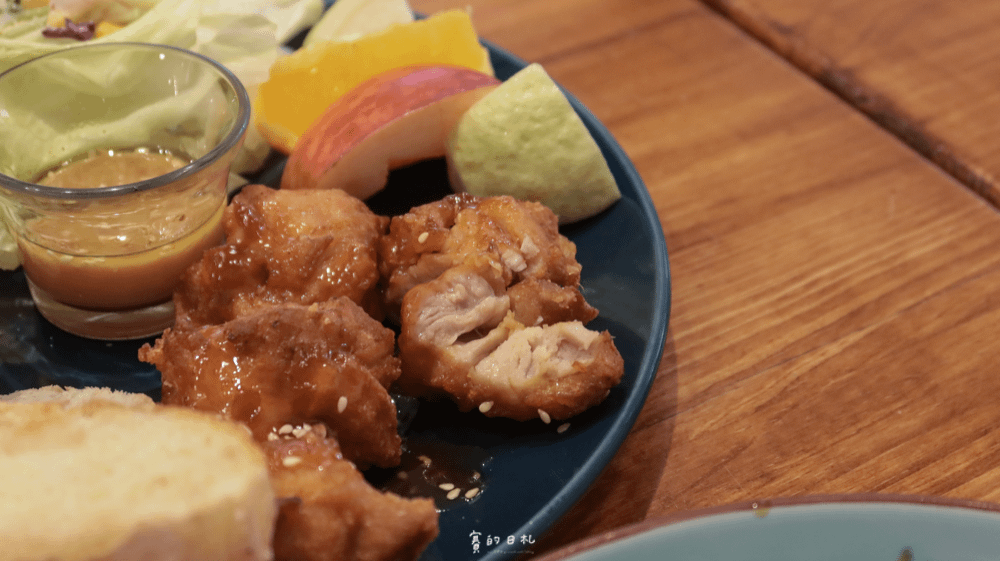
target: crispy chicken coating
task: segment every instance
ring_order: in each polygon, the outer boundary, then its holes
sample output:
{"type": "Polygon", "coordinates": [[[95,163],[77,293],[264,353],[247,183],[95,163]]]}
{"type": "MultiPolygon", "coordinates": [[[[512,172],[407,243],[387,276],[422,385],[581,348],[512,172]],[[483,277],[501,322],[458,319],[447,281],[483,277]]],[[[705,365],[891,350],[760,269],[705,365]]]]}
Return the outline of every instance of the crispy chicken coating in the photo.
{"type": "Polygon", "coordinates": [[[322,422],[336,436],[347,458],[361,466],[376,465],[388,468],[399,463],[402,442],[397,433],[396,409],[387,389],[400,374],[400,362],[394,355],[394,333],[372,318],[348,298],[342,297],[321,304],[272,306],[218,325],[167,330],[154,346],[146,345],[139,351],[139,359],[156,365],[163,378],[162,402],[219,413],[248,425],[257,441],[266,441],[269,434],[279,431],[283,425],[322,422]]]}
{"type": "Polygon", "coordinates": [[[576,287],[566,287],[544,279],[528,278],[508,288],[506,294],[510,300],[510,307],[517,321],[528,326],[547,325],[561,322],[574,321],[586,323],[597,317],[598,311],[587,303],[583,296],[576,287]]]}
{"type": "Polygon", "coordinates": [[[558,232],[558,218],[543,204],[520,201],[507,196],[482,198],[466,194],[447,196],[438,202],[416,207],[406,214],[392,219],[388,235],[382,239],[380,270],[387,281],[386,300],[394,312],[401,303],[404,295],[414,286],[432,280],[448,269],[472,260],[484,260],[497,271],[507,287],[526,279],[548,280],[558,285],[575,289],[579,285],[581,268],[575,258],[576,246],[558,232]]]}
{"type": "Polygon", "coordinates": [[[178,326],[220,324],[259,307],[286,302],[308,304],[345,295],[377,318],[382,318],[377,251],[377,242],[385,231],[389,219],[373,214],[364,203],[339,190],[315,190],[282,191],[259,185],[247,185],[234,198],[222,217],[227,240],[223,245],[205,252],[202,259],[186,272],[174,296],[178,326]]]}
{"type": "Polygon", "coordinates": [[[383,493],[372,487],[354,465],[344,459],[334,438],[325,438],[313,428],[296,437],[292,435],[268,441],[264,448],[269,458],[272,484],[281,503],[274,541],[275,561],[405,561],[417,559],[426,547],[438,535],[438,516],[432,499],[405,499],[391,493],[383,493]]]}
{"type": "Polygon", "coordinates": [[[502,197],[486,198],[458,195],[418,208],[392,221],[389,234],[383,241],[381,269],[388,282],[387,296],[392,307],[399,298],[400,332],[398,342],[403,371],[397,385],[406,393],[421,396],[448,395],[464,411],[478,408],[483,414],[523,420],[538,418],[548,421],[568,418],[602,401],[624,373],[624,363],[609,333],[589,330],[584,325],[598,315],[579,292],[580,266],[575,259],[575,245],[558,232],[557,217],[543,205],[502,197]]]}
{"type": "Polygon", "coordinates": [[[277,561],[323,561],[337,559],[364,561],[415,560],[438,533],[437,512],[431,499],[409,500],[373,489],[358,469],[397,466],[402,455],[395,406],[387,390],[401,375],[393,331],[380,324],[383,307],[377,262],[378,241],[387,228],[388,219],[374,215],[363,203],[337,190],[287,192],[251,184],[235,197],[224,217],[227,244],[210,251],[188,271],[174,297],[178,320],[154,343],[139,350],[139,359],[156,365],[163,379],[162,402],[220,413],[247,426],[269,455],[272,483],[282,501],[274,542],[277,561]]]}

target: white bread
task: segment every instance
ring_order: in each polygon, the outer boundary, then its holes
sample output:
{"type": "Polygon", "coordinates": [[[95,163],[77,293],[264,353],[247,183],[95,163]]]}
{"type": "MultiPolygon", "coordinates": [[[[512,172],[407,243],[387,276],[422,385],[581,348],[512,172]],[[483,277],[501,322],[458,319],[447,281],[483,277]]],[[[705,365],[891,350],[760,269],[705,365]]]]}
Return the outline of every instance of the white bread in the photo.
{"type": "Polygon", "coordinates": [[[45,387],[27,389],[0,396],[0,401],[24,403],[32,403],[45,402],[60,403],[67,407],[77,407],[96,400],[110,401],[127,407],[140,408],[156,407],[155,402],[149,397],[144,394],[101,388],[90,387],[82,388],[66,388],[55,385],[43,386],[45,387]]]}
{"type": "Polygon", "coordinates": [[[157,405],[144,396],[103,390],[64,390],[50,387],[9,396],[0,402],[0,561],[79,561],[144,560],[157,561],[270,560],[276,506],[265,457],[243,426],[190,409],[157,405]]]}

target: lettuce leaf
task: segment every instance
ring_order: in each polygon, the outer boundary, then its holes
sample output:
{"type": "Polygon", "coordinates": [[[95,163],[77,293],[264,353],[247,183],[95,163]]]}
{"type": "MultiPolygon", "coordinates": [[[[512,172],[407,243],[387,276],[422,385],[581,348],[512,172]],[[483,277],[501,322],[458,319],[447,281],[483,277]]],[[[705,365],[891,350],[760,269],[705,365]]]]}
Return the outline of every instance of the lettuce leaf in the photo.
{"type": "Polygon", "coordinates": [[[279,44],[284,44],[300,32],[313,25],[320,19],[325,8],[323,0],[206,0],[203,14],[226,14],[255,13],[261,15],[275,24],[275,35],[279,44]]]}
{"type": "MultiPolygon", "coordinates": [[[[258,86],[267,79],[268,70],[280,53],[281,45],[296,34],[312,25],[322,16],[324,0],[135,0],[149,10],[134,22],[107,36],[91,40],[98,43],[119,42],[139,42],[165,44],[193,50],[216,60],[226,66],[237,75],[253,99],[258,86]]],[[[41,30],[45,25],[46,7],[24,11],[0,30],[0,72],[43,54],[81,44],[73,39],[50,39],[42,36],[41,30]]],[[[268,155],[270,148],[256,130],[250,130],[243,153],[234,166],[234,172],[244,173],[256,170],[268,155]]]]}
{"type": "MultiPolygon", "coordinates": [[[[324,10],[324,0],[135,0],[148,10],[132,23],[109,35],[89,41],[98,43],[133,42],[164,44],[189,49],[214,59],[227,67],[238,77],[253,100],[260,84],[267,80],[270,67],[282,52],[282,45],[297,34],[317,22],[324,10]]],[[[48,8],[36,8],[23,11],[0,25],[0,72],[38,56],[81,44],[73,39],[55,39],[43,37],[41,31],[45,26],[48,8]]],[[[233,166],[233,172],[242,174],[258,170],[270,152],[270,147],[252,125],[248,130],[242,151],[233,166]]],[[[6,227],[6,212],[0,212],[0,269],[14,269],[20,262],[10,233],[6,227]]],[[[0,206],[6,205],[0,196],[0,206]]]]}
{"type": "MultiPolygon", "coordinates": [[[[120,30],[105,37],[91,40],[91,42],[140,42],[164,44],[185,48],[194,47],[200,16],[200,0],[162,0],[140,0],[148,9],[143,16],[120,30]]],[[[45,26],[48,8],[38,8],[21,12],[14,21],[0,30],[0,71],[42,55],[69,47],[79,46],[81,42],[71,39],[52,39],[42,36],[41,31],[45,26]]]]}

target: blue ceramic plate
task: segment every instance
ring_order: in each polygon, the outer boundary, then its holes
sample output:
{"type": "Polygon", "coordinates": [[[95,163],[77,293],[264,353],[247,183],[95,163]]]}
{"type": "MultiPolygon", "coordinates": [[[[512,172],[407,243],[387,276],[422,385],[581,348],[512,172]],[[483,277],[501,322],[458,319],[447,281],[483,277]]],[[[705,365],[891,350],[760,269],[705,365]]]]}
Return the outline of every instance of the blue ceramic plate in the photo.
{"type": "Polygon", "coordinates": [[[926,497],[860,495],[779,500],[769,504],[749,503],[678,515],[660,520],[651,520],[569,546],[538,561],[702,561],[986,561],[1000,558],[1000,505],[926,497]]]}
{"type": "MultiPolygon", "coordinates": [[[[564,233],[577,244],[584,296],[602,313],[589,327],[611,332],[625,361],[625,377],[602,404],[574,419],[564,433],[540,422],[519,423],[460,413],[449,405],[403,404],[403,433],[410,451],[454,459],[450,469],[459,475],[480,472],[482,492],[473,499],[441,500],[440,534],[421,560],[508,559],[532,550],[533,543],[580,497],[614,455],[636,419],[655,376],[662,353],[670,311],[670,284],[666,246],[657,214],[639,175],[614,138],[584,106],[570,96],[571,101],[604,152],[624,198],[597,217],[564,228],[564,233]]],[[[34,309],[21,272],[0,272],[0,393],[49,384],[69,386],[106,386],[159,396],[160,379],[157,370],[136,360],[136,351],[145,341],[95,342],[68,335],[49,325],[34,309]]],[[[430,161],[393,173],[388,189],[368,202],[376,212],[389,215],[438,198],[448,192],[444,162],[430,161]]],[[[488,44],[497,75],[503,80],[525,66],[524,62],[488,44]]],[[[278,161],[254,180],[277,187],[283,163],[278,161]]]]}

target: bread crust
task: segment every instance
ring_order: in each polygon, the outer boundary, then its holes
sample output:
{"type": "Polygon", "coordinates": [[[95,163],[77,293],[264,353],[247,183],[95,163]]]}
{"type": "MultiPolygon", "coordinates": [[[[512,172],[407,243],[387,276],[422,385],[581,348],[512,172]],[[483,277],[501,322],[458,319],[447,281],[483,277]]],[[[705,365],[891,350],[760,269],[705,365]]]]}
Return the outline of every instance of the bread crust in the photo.
{"type": "Polygon", "coordinates": [[[84,394],[52,388],[0,399],[0,474],[0,544],[0,560],[116,561],[120,560],[185,561],[212,559],[231,561],[270,561],[276,505],[264,454],[242,426],[202,412],[153,404],[123,392],[97,391],[84,394]]]}

